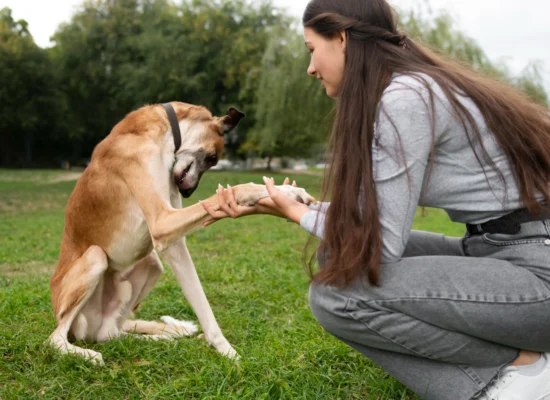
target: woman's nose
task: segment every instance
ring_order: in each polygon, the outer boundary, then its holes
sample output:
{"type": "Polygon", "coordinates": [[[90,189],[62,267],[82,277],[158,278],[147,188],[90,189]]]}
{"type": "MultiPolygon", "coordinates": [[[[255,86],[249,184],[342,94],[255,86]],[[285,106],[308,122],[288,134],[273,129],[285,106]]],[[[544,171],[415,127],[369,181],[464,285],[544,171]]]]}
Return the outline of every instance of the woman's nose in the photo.
{"type": "Polygon", "coordinates": [[[307,70],[308,75],[312,76],[316,76],[316,71],[312,61],[310,63],[307,70]]]}

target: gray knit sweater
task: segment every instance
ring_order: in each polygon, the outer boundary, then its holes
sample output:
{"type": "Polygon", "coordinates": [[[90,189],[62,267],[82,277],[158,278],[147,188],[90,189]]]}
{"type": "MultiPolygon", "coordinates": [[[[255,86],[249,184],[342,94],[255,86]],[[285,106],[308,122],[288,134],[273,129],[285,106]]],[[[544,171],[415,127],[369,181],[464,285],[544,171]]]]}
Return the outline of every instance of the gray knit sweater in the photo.
{"type": "MultiPolygon", "coordinates": [[[[453,221],[463,223],[481,223],[506,214],[522,206],[509,163],[494,139],[477,107],[472,100],[466,97],[458,97],[459,101],[472,113],[480,130],[484,146],[492,160],[503,174],[507,190],[497,173],[483,160],[482,152],[478,150],[479,157],[483,164],[479,163],[470,145],[464,128],[439,86],[429,76],[421,75],[427,80],[434,95],[435,107],[435,137],[432,137],[432,114],[428,89],[416,77],[408,75],[394,75],[392,81],[383,94],[375,127],[375,139],[373,143],[373,167],[383,239],[383,263],[393,262],[401,258],[409,237],[417,205],[444,209],[453,221]],[[432,140],[436,146],[433,168],[425,194],[422,189],[427,178],[432,140]]],[[[319,237],[324,238],[324,215],[330,203],[323,203],[315,206],[300,219],[301,227],[319,237]]]]}

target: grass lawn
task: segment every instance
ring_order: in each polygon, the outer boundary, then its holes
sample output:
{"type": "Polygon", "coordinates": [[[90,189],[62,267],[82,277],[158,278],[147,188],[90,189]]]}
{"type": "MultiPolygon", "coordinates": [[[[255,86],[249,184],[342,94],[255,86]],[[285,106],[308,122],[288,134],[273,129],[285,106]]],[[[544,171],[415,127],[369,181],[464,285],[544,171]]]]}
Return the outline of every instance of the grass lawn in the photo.
{"type": "MultiPolygon", "coordinates": [[[[63,227],[65,205],[75,183],[76,176],[62,171],[24,171],[0,170],[0,399],[52,398],[57,399],[296,399],[417,399],[414,395],[368,360],[322,330],[309,310],[307,299],[308,279],[301,267],[301,254],[308,235],[300,227],[272,217],[259,216],[221,221],[188,237],[188,245],[206,293],[222,331],[243,358],[237,363],[219,355],[201,339],[189,338],[173,341],[147,342],[130,337],[100,344],[79,344],[102,353],[106,365],[100,368],[73,356],[60,356],[43,343],[55,327],[49,296],[48,282],[56,261],[63,227]]],[[[157,319],[162,315],[197,321],[168,266],[155,288],[142,303],[136,316],[142,319],[157,319]]],[[[204,177],[198,190],[186,205],[214,194],[217,184],[261,183],[261,173],[209,172],[204,177]]],[[[460,235],[463,231],[463,226],[450,223],[446,215],[436,210],[427,210],[426,215],[418,214],[414,228],[460,235]]],[[[315,176],[299,176],[298,183],[314,195],[318,194],[320,178],[315,176]]],[[[275,175],[277,183],[285,176],[275,175]]]]}

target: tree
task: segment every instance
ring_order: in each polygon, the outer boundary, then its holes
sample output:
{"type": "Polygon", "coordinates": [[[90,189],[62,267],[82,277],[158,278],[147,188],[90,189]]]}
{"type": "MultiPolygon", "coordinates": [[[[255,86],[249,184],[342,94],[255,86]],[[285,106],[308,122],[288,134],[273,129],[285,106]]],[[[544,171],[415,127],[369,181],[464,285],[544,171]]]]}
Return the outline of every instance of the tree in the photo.
{"type": "Polygon", "coordinates": [[[450,15],[446,13],[437,14],[432,19],[424,17],[420,11],[409,11],[400,22],[400,29],[405,31],[413,38],[442,54],[450,56],[471,66],[476,70],[500,80],[512,84],[525,93],[533,100],[548,107],[548,95],[545,91],[540,71],[541,67],[540,63],[529,64],[519,77],[513,77],[508,67],[504,64],[492,63],[474,39],[468,37],[461,32],[455,29],[450,15]]]}
{"type": "Polygon", "coordinates": [[[287,31],[278,30],[273,32],[262,60],[261,75],[256,95],[256,124],[243,150],[252,150],[268,158],[268,169],[271,158],[276,156],[299,157],[310,157],[314,145],[325,141],[329,129],[328,116],[335,103],[326,96],[318,81],[305,75],[309,64],[309,55],[303,43],[303,38],[293,30],[287,31]]]}
{"type": "MultiPolygon", "coordinates": [[[[178,7],[165,0],[96,0],[86,2],[69,23],[60,27],[55,36],[55,56],[65,78],[63,88],[71,104],[75,104],[71,111],[70,128],[75,141],[80,141],[83,149],[89,149],[109,132],[112,126],[129,111],[146,104],[177,100],[206,106],[215,113],[224,113],[231,104],[246,111],[248,126],[254,119],[250,87],[254,87],[257,80],[254,75],[260,64],[269,29],[273,26],[284,26],[286,16],[272,14],[270,1],[251,4],[242,0],[186,0],[178,7]]],[[[238,132],[245,133],[247,125],[243,124],[238,132]]]]}
{"type": "MultiPolygon", "coordinates": [[[[261,74],[256,96],[257,118],[256,125],[241,151],[254,151],[261,156],[270,159],[275,156],[304,157],[311,156],[311,150],[319,152],[319,144],[324,143],[329,127],[327,116],[334,105],[318,87],[316,82],[304,75],[309,61],[301,35],[297,30],[274,31],[262,60],[261,74]]],[[[481,48],[475,41],[454,28],[450,15],[443,13],[431,18],[425,18],[421,12],[409,11],[400,22],[399,27],[414,39],[419,41],[443,55],[452,57],[483,73],[514,85],[540,103],[548,105],[548,97],[543,88],[539,65],[529,65],[520,77],[512,78],[506,66],[492,63],[481,48]]]]}
{"type": "Polygon", "coordinates": [[[49,147],[49,134],[57,130],[58,102],[57,98],[59,94],[56,88],[52,65],[48,57],[47,52],[37,46],[29,32],[27,23],[23,20],[15,21],[9,8],[0,9],[0,145],[1,149],[0,160],[0,165],[14,165],[29,166],[33,164],[34,158],[34,150],[38,148],[44,149],[49,147]]]}
{"type": "Polygon", "coordinates": [[[541,73],[542,65],[540,62],[534,62],[525,67],[522,73],[518,78],[513,78],[513,84],[525,93],[534,101],[547,107],[549,106],[549,99],[543,84],[543,78],[541,73]]]}
{"type": "MultiPolygon", "coordinates": [[[[180,0],[177,5],[171,0],[85,0],[69,22],[60,25],[53,38],[55,46],[45,50],[35,45],[24,20],[15,21],[9,9],[0,10],[0,165],[24,165],[62,158],[76,160],[89,157],[93,148],[125,114],[142,105],[176,100],[204,105],[217,114],[224,113],[229,106],[236,106],[247,114],[247,118],[226,139],[226,151],[233,156],[243,156],[251,150],[262,156],[320,157],[330,126],[330,110],[335,106],[315,80],[305,75],[309,59],[297,21],[274,9],[270,0],[180,0]]],[[[540,103],[549,104],[543,88],[539,64],[529,65],[520,77],[513,79],[505,66],[491,63],[478,45],[453,27],[452,19],[446,14],[428,18],[412,12],[405,15],[401,27],[413,37],[445,54],[450,54],[484,72],[514,84],[540,103]]]]}

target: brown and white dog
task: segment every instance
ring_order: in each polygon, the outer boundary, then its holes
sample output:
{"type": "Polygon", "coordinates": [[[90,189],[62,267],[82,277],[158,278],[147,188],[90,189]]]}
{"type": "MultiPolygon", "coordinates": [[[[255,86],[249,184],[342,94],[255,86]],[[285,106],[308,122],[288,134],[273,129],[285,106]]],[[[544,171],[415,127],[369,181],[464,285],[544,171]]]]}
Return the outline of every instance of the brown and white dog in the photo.
{"type": "MultiPolygon", "coordinates": [[[[67,205],[65,224],[57,267],[50,281],[51,295],[57,325],[48,342],[63,353],[79,354],[99,364],[104,363],[100,353],[72,345],[68,339],[92,341],[107,341],[127,333],[140,333],[153,340],[195,334],[198,330],[195,324],[166,317],[159,322],[128,319],[156,282],[163,270],[157,251],[172,268],[185,296],[197,315],[206,340],[219,352],[230,357],[237,357],[237,353],[222,334],[205,295],[186,245],[184,236],[199,228],[209,217],[202,205],[197,204],[182,209],[181,195],[188,198],[196,188],[203,173],[215,164],[224,146],[224,135],[236,126],[244,115],[232,107],[223,118],[214,117],[204,107],[172,102],[172,128],[167,110],[160,105],[145,106],[127,115],[95,149],[90,164],[78,181],[67,205]],[[174,139],[177,130],[182,132],[180,146],[174,139]]],[[[263,185],[246,184],[233,187],[238,204],[250,205],[269,195],[263,185]]],[[[279,187],[289,195],[307,204],[315,200],[302,189],[285,185],[279,187]]],[[[205,201],[215,209],[219,209],[218,198],[216,194],[205,201]]]]}

